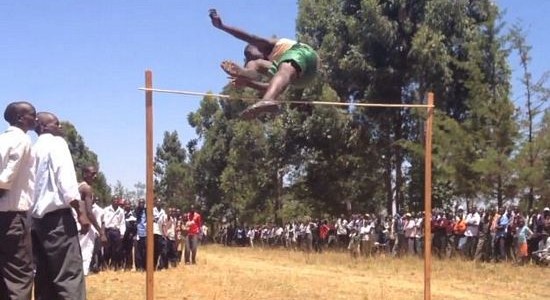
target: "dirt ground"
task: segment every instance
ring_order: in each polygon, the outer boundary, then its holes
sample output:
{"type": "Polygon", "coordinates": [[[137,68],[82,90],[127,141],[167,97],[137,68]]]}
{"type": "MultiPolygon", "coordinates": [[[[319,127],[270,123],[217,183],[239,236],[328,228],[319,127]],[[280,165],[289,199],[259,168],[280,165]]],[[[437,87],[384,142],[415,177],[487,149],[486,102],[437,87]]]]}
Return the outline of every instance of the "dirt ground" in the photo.
{"type": "MultiPolygon", "coordinates": [[[[423,299],[423,261],[418,258],[397,259],[386,257],[352,259],[347,253],[308,254],[294,251],[210,246],[199,248],[198,264],[191,266],[180,265],[176,268],[155,272],[154,299],[331,299],[423,299]]],[[[520,267],[509,264],[479,264],[458,260],[434,260],[432,278],[432,299],[546,299],[550,288],[550,269],[533,266],[520,267]]],[[[87,277],[87,291],[89,300],[117,299],[124,300],[145,299],[145,273],[108,271],[87,277]]]]}

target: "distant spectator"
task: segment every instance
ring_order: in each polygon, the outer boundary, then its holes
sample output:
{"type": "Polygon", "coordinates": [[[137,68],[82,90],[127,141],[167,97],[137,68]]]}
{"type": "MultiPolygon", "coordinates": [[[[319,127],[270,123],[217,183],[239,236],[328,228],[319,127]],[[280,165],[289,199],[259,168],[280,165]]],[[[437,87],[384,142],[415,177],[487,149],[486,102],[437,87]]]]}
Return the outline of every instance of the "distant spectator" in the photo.
{"type": "Polygon", "coordinates": [[[198,237],[202,223],[202,218],[200,214],[196,212],[194,206],[192,205],[187,216],[188,219],[187,224],[188,230],[186,242],[185,247],[184,259],[186,264],[196,264],[196,258],[198,247],[198,237]]]}
{"type": "Polygon", "coordinates": [[[520,264],[524,264],[527,263],[529,258],[527,241],[533,234],[533,233],[530,228],[526,225],[524,220],[522,218],[518,223],[518,260],[520,264]]]}
{"type": "Polygon", "coordinates": [[[475,254],[479,232],[479,226],[481,222],[481,218],[477,210],[478,208],[471,206],[465,220],[466,225],[466,229],[464,233],[466,240],[464,251],[466,257],[473,259],[475,254]]]}
{"type": "Polygon", "coordinates": [[[498,253],[497,260],[506,260],[507,258],[506,244],[506,239],[508,231],[508,226],[510,221],[509,216],[504,207],[500,207],[499,210],[499,214],[500,216],[497,222],[496,229],[495,244],[495,248],[498,248],[498,253]]]}

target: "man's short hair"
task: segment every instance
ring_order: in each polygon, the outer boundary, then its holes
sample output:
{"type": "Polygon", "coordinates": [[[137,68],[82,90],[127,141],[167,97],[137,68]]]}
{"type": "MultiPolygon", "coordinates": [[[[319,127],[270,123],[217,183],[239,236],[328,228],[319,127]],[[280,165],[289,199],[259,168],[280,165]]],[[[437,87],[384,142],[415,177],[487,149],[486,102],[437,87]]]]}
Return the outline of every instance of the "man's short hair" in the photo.
{"type": "Polygon", "coordinates": [[[4,112],[4,119],[11,125],[12,125],[16,124],[19,116],[20,111],[20,106],[22,105],[26,105],[30,107],[34,107],[31,103],[24,101],[15,101],[17,102],[12,102],[8,104],[4,112]]]}

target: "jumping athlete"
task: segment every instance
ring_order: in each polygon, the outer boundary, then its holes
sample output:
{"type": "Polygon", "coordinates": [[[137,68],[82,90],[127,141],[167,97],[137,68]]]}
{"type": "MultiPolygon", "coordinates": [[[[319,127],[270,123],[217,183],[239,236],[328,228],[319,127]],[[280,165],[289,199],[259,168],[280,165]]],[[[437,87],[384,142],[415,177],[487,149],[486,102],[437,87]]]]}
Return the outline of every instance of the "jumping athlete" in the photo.
{"type": "Polygon", "coordinates": [[[264,113],[278,113],[280,102],[276,100],[286,89],[290,85],[302,88],[311,82],[317,72],[319,59],[317,53],[309,45],[284,38],[279,39],[263,38],[248,33],[240,29],[224,24],[216,10],[212,8],[209,13],[213,26],[226,32],[247,43],[244,51],[245,61],[244,68],[231,61],[222,62],[221,67],[232,79],[233,84],[237,86],[247,86],[264,92],[261,101],[247,108],[242,114],[243,118],[250,119],[264,113]],[[260,81],[263,75],[272,76],[268,83],[260,81]]]}

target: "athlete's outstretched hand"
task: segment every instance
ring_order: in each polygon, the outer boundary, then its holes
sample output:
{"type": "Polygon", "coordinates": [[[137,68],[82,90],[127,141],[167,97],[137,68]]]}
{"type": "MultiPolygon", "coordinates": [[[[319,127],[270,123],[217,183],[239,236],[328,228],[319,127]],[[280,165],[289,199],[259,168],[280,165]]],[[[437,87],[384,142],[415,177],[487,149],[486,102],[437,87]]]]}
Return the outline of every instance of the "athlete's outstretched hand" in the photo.
{"type": "Polygon", "coordinates": [[[211,19],[213,26],[217,28],[222,28],[223,24],[222,25],[222,21],[216,10],[217,9],[210,9],[209,11],[209,15],[211,19]]]}

